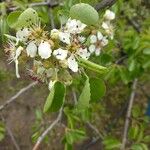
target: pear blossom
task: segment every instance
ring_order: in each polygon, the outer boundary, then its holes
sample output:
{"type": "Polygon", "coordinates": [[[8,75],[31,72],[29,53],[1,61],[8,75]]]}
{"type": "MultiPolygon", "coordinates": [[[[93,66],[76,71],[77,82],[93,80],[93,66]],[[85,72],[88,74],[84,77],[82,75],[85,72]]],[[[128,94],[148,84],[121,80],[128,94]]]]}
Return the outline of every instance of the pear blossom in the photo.
{"type": "Polygon", "coordinates": [[[72,34],[78,34],[82,32],[87,25],[83,23],[79,20],[73,19],[73,20],[69,18],[66,24],[67,31],[72,34]]]}
{"type": "Polygon", "coordinates": [[[30,36],[30,32],[29,28],[25,28],[18,30],[16,34],[16,37],[18,41],[21,41],[26,42],[27,41],[29,34],[30,36]]]}
{"type": "Polygon", "coordinates": [[[54,50],[53,54],[57,59],[62,60],[66,59],[68,52],[67,50],[64,50],[60,48],[56,50],[54,50]]]}
{"type": "Polygon", "coordinates": [[[48,42],[44,41],[42,41],[39,46],[38,49],[38,53],[41,57],[43,59],[47,59],[51,56],[52,50],[51,51],[51,46],[48,42]]]}
{"type": "Polygon", "coordinates": [[[106,10],[105,15],[104,13],[104,18],[108,20],[112,20],[115,19],[115,13],[109,10],[106,10]]]}
{"type": "Polygon", "coordinates": [[[16,77],[19,78],[20,78],[18,65],[19,61],[18,63],[18,58],[21,54],[22,50],[23,52],[23,47],[19,46],[16,50],[14,59],[15,63],[16,73],[16,77]]]}
{"type": "Polygon", "coordinates": [[[78,55],[84,59],[86,59],[87,60],[90,56],[90,52],[88,52],[87,48],[82,49],[84,48],[79,48],[77,52],[78,55]]]}
{"type": "Polygon", "coordinates": [[[34,41],[30,42],[27,46],[26,51],[27,51],[27,55],[31,57],[32,58],[34,58],[36,56],[37,52],[37,47],[34,41]]]}
{"type": "Polygon", "coordinates": [[[67,60],[69,69],[70,69],[74,72],[78,72],[78,64],[73,54],[71,54],[71,55],[67,60]]]}
{"type": "Polygon", "coordinates": [[[102,42],[101,40],[102,46],[106,46],[108,44],[108,40],[106,36],[104,38],[103,36],[102,42]]]}
{"type": "Polygon", "coordinates": [[[103,36],[101,32],[100,33],[98,30],[97,35],[91,35],[90,38],[90,43],[95,44],[93,43],[98,43],[96,42],[102,40],[103,36]]]}
{"type": "Polygon", "coordinates": [[[71,43],[70,37],[71,39],[70,33],[60,32],[59,33],[59,38],[61,42],[62,40],[62,42],[67,44],[70,45],[71,43]]]}

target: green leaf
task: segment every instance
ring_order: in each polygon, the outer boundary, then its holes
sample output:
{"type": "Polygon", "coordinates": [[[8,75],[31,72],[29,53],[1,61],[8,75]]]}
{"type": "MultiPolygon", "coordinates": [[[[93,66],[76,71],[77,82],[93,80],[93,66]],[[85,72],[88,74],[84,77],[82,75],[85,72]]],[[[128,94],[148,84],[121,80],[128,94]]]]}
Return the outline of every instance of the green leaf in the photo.
{"type": "Polygon", "coordinates": [[[147,145],[146,145],[142,143],[138,144],[136,144],[132,145],[131,150],[148,150],[148,149],[147,145]]]}
{"type": "Polygon", "coordinates": [[[121,145],[120,141],[119,141],[116,139],[112,137],[108,137],[104,139],[103,143],[105,146],[105,150],[114,150],[119,149],[121,145]]]}
{"type": "Polygon", "coordinates": [[[81,140],[83,140],[85,137],[85,131],[81,130],[73,129],[68,129],[66,135],[65,135],[67,143],[71,145],[75,142],[81,140]]]}
{"type": "Polygon", "coordinates": [[[8,15],[7,20],[8,25],[12,28],[16,28],[17,23],[18,19],[19,15],[20,17],[21,11],[15,11],[13,12],[12,12],[8,15]]]}
{"type": "Polygon", "coordinates": [[[96,78],[90,78],[90,82],[89,80],[90,84],[91,98],[91,102],[96,102],[100,100],[105,94],[106,90],[106,87],[104,81],[100,79],[96,78]]]}
{"type": "Polygon", "coordinates": [[[85,80],[85,85],[84,86],[81,94],[78,101],[77,108],[80,109],[85,109],[89,107],[89,103],[91,95],[90,90],[89,78],[87,76],[86,82],[85,80]]]}
{"type": "Polygon", "coordinates": [[[78,3],[80,4],[77,4],[71,7],[70,12],[70,14],[71,18],[79,20],[84,23],[88,25],[93,25],[97,24],[99,19],[99,15],[98,13],[91,5],[83,3],[78,3]]]}
{"type": "Polygon", "coordinates": [[[134,125],[134,127],[131,127],[129,130],[129,138],[133,140],[137,140],[136,139],[138,135],[139,131],[140,130],[138,125],[134,125]]]}
{"type": "Polygon", "coordinates": [[[49,95],[44,106],[44,112],[54,112],[58,111],[61,107],[64,101],[66,90],[65,86],[60,82],[58,81],[56,82],[55,82],[54,86],[53,86],[49,95]]]}
{"type": "Polygon", "coordinates": [[[147,142],[145,143],[150,143],[150,135],[148,135],[144,137],[142,141],[147,142]]]}
{"type": "Polygon", "coordinates": [[[148,55],[150,55],[150,48],[146,48],[143,50],[143,54],[148,55]]]}
{"type": "Polygon", "coordinates": [[[133,71],[134,70],[136,65],[136,61],[133,59],[132,59],[129,65],[129,71],[133,71]]]}
{"type": "Polygon", "coordinates": [[[33,9],[31,8],[29,8],[27,9],[21,13],[21,11],[17,11],[10,13],[7,19],[8,25],[12,28],[16,28],[18,29],[23,27],[27,27],[33,24],[36,24],[38,20],[38,16],[37,12],[33,9]]]}
{"type": "Polygon", "coordinates": [[[90,70],[100,74],[104,74],[109,71],[108,70],[106,67],[104,67],[99,65],[87,60],[83,59],[79,57],[78,58],[79,65],[90,70]]]}

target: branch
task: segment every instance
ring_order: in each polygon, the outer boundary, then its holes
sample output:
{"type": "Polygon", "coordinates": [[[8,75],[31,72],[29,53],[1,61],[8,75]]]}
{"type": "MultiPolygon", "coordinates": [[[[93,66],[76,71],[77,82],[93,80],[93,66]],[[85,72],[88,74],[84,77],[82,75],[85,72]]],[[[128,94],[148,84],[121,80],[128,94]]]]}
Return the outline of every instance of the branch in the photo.
{"type": "Polygon", "coordinates": [[[95,9],[98,11],[107,7],[111,7],[116,1],[117,0],[103,0],[95,6],[95,9]]]}
{"type": "MultiPolygon", "coordinates": [[[[27,5],[27,7],[34,7],[43,6],[47,6],[51,8],[52,8],[56,7],[60,4],[56,2],[55,3],[45,2],[40,2],[36,3],[32,3],[27,5]]],[[[8,10],[9,12],[14,11],[20,8],[18,7],[10,7],[12,8],[8,8],[8,10]]]]}
{"type": "Polygon", "coordinates": [[[2,111],[6,106],[10,104],[17,98],[22,94],[34,86],[38,84],[37,80],[36,82],[34,82],[23,88],[16,94],[8,100],[2,105],[0,107],[0,111],[2,111]]]}
{"type": "MultiPolygon", "coordinates": [[[[21,150],[12,132],[7,123],[6,125],[6,129],[14,145],[16,149],[17,150],[21,150]]],[[[4,115],[1,115],[2,121],[5,122],[6,122],[6,121],[3,116],[4,115]]]]}
{"type": "Polygon", "coordinates": [[[125,123],[124,128],[123,137],[122,141],[121,150],[125,150],[125,148],[127,140],[127,136],[129,125],[131,114],[133,104],[135,96],[135,91],[137,87],[137,79],[135,79],[133,83],[132,90],[129,101],[128,110],[127,111],[125,123]]]}
{"type": "Polygon", "coordinates": [[[60,120],[61,120],[63,111],[63,106],[60,110],[60,111],[57,118],[56,119],[50,126],[46,129],[38,139],[32,150],[38,150],[41,143],[49,132],[55,127],[60,120]]]}

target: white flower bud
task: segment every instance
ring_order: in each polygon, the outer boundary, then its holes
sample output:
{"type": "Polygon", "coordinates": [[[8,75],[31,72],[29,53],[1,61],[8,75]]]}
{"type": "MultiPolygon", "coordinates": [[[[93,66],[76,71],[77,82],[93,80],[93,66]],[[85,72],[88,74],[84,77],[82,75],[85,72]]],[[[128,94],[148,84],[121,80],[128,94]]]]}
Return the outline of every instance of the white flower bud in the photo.
{"type": "Polygon", "coordinates": [[[66,59],[68,52],[67,50],[64,50],[60,48],[56,50],[54,50],[53,54],[57,59],[62,60],[66,59]]]}
{"type": "Polygon", "coordinates": [[[31,57],[32,58],[34,58],[35,57],[37,52],[37,46],[36,45],[33,41],[31,42],[27,45],[26,52],[27,50],[27,55],[31,57]]]}
{"type": "Polygon", "coordinates": [[[39,56],[41,56],[42,59],[47,59],[51,56],[52,50],[51,49],[51,45],[47,42],[43,42],[45,41],[41,42],[38,48],[38,52],[39,56]]]}
{"type": "Polygon", "coordinates": [[[105,15],[104,13],[104,18],[108,20],[112,20],[115,19],[115,13],[109,10],[106,10],[105,15]]]}

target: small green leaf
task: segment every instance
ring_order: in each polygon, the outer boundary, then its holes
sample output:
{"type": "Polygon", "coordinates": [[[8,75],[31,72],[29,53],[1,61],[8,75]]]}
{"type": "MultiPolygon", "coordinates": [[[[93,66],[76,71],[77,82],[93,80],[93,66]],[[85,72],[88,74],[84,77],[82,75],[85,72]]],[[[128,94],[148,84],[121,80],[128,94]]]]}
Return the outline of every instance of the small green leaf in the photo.
{"type": "Polygon", "coordinates": [[[136,139],[138,135],[139,131],[140,130],[138,125],[134,125],[134,127],[131,127],[129,130],[129,138],[133,140],[137,140],[136,139]]]}
{"type": "Polygon", "coordinates": [[[58,82],[55,82],[54,86],[53,86],[49,95],[44,106],[44,112],[54,112],[58,111],[61,107],[64,101],[65,95],[65,91],[66,91],[65,87],[62,83],[57,81],[58,82]]]}
{"type": "Polygon", "coordinates": [[[79,57],[78,58],[79,65],[90,70],[100,74],[104,74],[109,71],[108,70],[106,67],[104,67],[99,65],[87,60],[83,59],[79,57]]]}
{"type": "Polygon", "coordinates": [[[17,24],[18,19],[19,15],[20,17],[21,11],[16,11],[12,12],[8,15],[7,20],[8,25],[12,28],[15,28],[17,24]]]}
{"type": "Polygon", "coordinates": [[[105,149],[108,150],[114,150],[119,149],[121,145],[120,140],[119,142],[116,138],[110,137],[108,137],[104,139],[103,144],[105,145],[105,149]]]}
{"type": "Polygon", "coordinates": [[[99,19],[99,15],[98,13],[91,5],[83,3],[78,3],[80,4],[77,4],[71,7],[70,12],[70,14],[71,18],[79,20],[84,23],[88,25],[93,25],[97,24],[97,23],[99,19]]]}
{"type": "Polygon", "coordinates": [[[75,142],[81,140],[85,138],[85,131],[81,130],[73,129],[68,129],[66,135],[65,135],[67,143],[71,145],[75,142]]]}
{"type": "Polygon", "coordinates": [[[143,54],[148,55],[150,55],[150,48],[146,48],[143,50],[143,54]]]}
{"type": "Polygon", "coordinates": [[[131,150],[148,150],[148,149],[147,145],[146,145],[142,143],[138,144],[136,144],[132,145],[131,150]]]}
{"type": "Polygon", "coordinates": [[[100,79],[96,78],[90,78],[90,84],[91,98],[91,102],[96,102],[100,100],[105,94],[106,90],[106,87],[104,81],[100,79]]]}
{"type": "Polygon", "coordinates": [[[85,80],[85,85],[84,86],[81,94],[78,101],[77,108],[82,109],[88,108],[89,107],[89,103],[91,95],[90,90],[89,78],[87,76],[86,82],[85,80]]]}

